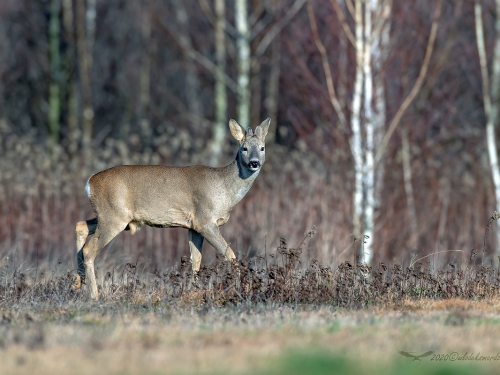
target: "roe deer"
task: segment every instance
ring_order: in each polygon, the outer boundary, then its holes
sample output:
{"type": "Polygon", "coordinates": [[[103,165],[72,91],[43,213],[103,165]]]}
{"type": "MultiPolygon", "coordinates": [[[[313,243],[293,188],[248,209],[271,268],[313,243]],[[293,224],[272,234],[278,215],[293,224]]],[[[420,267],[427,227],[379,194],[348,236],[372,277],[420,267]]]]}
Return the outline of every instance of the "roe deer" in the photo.
{"type": "Polygon", "coordinates": [[[271,119],[267,118],[253,132],[251,128],[246,131],[234,120],[230,119],[229,126],[232,135],[240,144],[235,160],[227,166],[218,168],[203,166],[175,167],[144,165],[134,166],[126,165],[111,168],[90,176],[85,189],[97,217],[86,221],[81,221],[76,224],[76,240],[78,269],[73,289],[80,289],[86,275],[89,281],[91,298],[98,299],[98,290],[94,270],[94,259],[104,246],[123,230],[130,230],[132,235],[143,225],[158,227],[183,227],[189,229],[188,236],[193,272],[199,271],[202,256],[201,251],[204,238],[227,260],[235,259],[234,253],[221,235],[218,227],[226,223],[234,206],[244,197],[251,187],[265,160],[265,140],[271,119]],[[85,245],[87,236],[94,235],[85,245]]]}

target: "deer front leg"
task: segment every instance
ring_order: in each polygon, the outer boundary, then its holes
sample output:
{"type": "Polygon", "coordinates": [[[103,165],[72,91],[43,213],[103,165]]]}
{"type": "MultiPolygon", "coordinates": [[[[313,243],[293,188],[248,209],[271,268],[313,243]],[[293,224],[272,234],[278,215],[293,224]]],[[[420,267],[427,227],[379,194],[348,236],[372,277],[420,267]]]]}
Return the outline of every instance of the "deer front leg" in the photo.
{"type": "Polygon", "coordinates": [[[193,229],[189,229],[188,233],[190,253],[191,253],[191,259],[193,274],[199,271],[202,258],[202,252],[203,236],[194,230],[193,229]]]}
{"type": "Polygon", "coordinates": [[[224,256],[227,261],[229,261],[236,258],[234,252],[227,243],[220,233],[218,225],[214,224],[206,225],[200,233],[218,252],[224,256]]]}

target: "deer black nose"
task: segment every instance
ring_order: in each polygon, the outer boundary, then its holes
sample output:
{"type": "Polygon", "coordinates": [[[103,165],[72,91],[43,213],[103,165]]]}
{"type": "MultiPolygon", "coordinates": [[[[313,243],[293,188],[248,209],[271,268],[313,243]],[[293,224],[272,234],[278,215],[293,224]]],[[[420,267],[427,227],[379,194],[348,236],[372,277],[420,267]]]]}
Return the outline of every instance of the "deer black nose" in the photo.
{"type": "Polygon", "coordinates": [[[252,168],[259,168],[261,164],[260,165],[260,161],[254,159],[249,162],[249,166],[252,168]]]}

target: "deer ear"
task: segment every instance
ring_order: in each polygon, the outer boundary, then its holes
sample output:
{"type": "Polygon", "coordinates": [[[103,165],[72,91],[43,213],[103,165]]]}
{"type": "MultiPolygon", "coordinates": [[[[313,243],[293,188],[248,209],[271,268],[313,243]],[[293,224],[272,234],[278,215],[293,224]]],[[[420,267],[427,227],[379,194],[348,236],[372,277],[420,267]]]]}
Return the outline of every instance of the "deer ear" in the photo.
{"type": "Polygon", "coordinates": [[[234,138],[240,142],[245,138],[245,131],[243,127],[237,123],[234,119],[230,119],[229,124],[230,131],[234,138]]]}
{"type": "Polygon", "coordinates": [[[264,139],[268,133],[268,131],[271,120],[272,119],[268,118],[262,122],[256,129],[256,133],[263,141],[264,139]]]}

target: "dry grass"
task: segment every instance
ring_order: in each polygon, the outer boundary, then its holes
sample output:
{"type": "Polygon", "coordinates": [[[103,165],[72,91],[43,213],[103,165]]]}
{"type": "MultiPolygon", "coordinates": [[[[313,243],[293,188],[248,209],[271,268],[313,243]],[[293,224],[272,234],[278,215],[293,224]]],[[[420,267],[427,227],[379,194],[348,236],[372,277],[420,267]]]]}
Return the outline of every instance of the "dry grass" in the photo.
{"type": "MultiPolygon", "coordinates": [[[[285,238],[275,252],[250,259],[245,257],[230,263],[218,258],[212,265],[203,265],[195,276],[191,272],[191,265],[188,257],[182,257],[180,265],[161,270],[144,263],[129,263],[117,268],[108,267],[98,273],[98,281],[102,302],[107,303],[155,306],[164,303],[171,305],[201,309],[225,306],[253,306],[261,304],[277,306],[298,305],[319,306],[325,305],[354,309],[384,306],[394,306],[406,309],[423,309],[426,303],[435,303],[434,309],[445,309],[457,300],[480,301],[469,304],[497,301],[500,295],[500,277],[497,270],[490,267],[471,265],[435,271],[429,263],[425,266],[417,262],[413,267],[405,269],[400,265],[387,266],[383,264],[373,267],[359,262],[355,267],[347,261],[340,264],[335,269],[319,264],[315,259],[308,265],[301,262],[302,247],[306,239],[314,235],[314,227],[306,234],[299,248],[288,248],[285,238]]],[[[42,271],[40,267],[24,268],[16,263],[16,256],[0,259],[0,307],[14,304],[25,305],[62,305],[89,301],[85,288],[76,292],[71,289],[74,275],[73,271],[61,271],[58,264],[52,272],[42,271]]]]}
{"type": "MultiPolygon", "coordinates": [[[[282,239],[280,248],[264,257],[244,258],[231,264],[218,259],[212,264],[204,266],[195,278],[190,272],[191,266],[187,258],[183,258],[179,266],[158,270],[145,263],[128,263],[118,269],[101,265],[98,279],[101,296],[98,302],[91,301],[85,286],[76,292],[71,289],[73,272],[53,263],[50,273],[44,266],[32,267],[20,266],[13,255],[0,259],[0,373],[5,374],[86,374],[103,373],[118,374],[225,373],[300,374],[319,363],[325,365],[312,372],[317,374],[332,373],[332,366],[344,374],[408,374],[419,373],[412,360],[398,355],[399,351],[421,353],[432,351],[438,354],[461,353],[480,353],[493,356],[500,352],[499,280],[496,270],[471,264],[455,270],[437,271],[419,264],[404,270],[400,265],[371,267],[360,263],[354,267],[345,261],[333,270],[314,261],[306,266],[301,260],[302,247],[290,249],[282,239]]],[[[445,364],[447,371],[474,371],[480,373],[494,373],[498,362],[445,364]]],[[[426,359],[426,373],[440,373],[443,365],[426,359]]],[[[313,229],[306,234],[305,240],[313,235],[313,229]]]]}
{"type": "MultiPolygon", "coordinates": [[[[398,355],[399,350],[421,353],[429,350],[444,354],[453,352],[495,355],[500,351],[500,320],[496,309],[493,305],[474,312],[458,324],[449,324],[451,313],[428,306],[425,314],[385,309],[376,312],[339,310],[331,307],[293,309],[289,307],[225,308],[204,310],[177,309],[164,306],[153,308],[91,304],[84,307],[59,309],[15,309],[9,312],[2,308],[3,319],[0,325],[0,368],[3,374],[62,374],[70,372],[75,374],[114,373],[134,374],[173,373],[265,373],[275,366],[280,357],[289,353],[299,353],[303,356],[317,351],[363,362],[365,368],[362,373],[376,365],[388,367],[395,361],[412,361],[398,355]]],[[[496,368],[497,362],[481,363],[482,369],[496,368]]]]}

